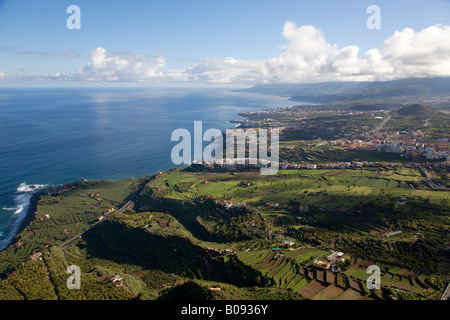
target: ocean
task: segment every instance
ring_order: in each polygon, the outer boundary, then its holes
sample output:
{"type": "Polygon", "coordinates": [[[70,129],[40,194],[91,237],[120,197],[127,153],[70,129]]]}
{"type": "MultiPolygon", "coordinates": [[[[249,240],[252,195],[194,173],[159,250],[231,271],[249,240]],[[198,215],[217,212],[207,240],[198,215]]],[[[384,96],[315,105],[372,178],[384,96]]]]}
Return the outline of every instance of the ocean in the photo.
{"type": "Polygon", "coordinates": [[[281,97],[251,93],[233,92],[228,89],[209,88],[205,89],[195,88],[0,88],[0,250],[4,249],[12,240],[26,215],[33,190],[29,186],[36,185],[40,187],[66,183],[83,179],[120,179],[146,176],[175,167],[171,160],[171,151],[176,142],[171,142],[171,133],[178,128],[186,128],[193,134],[194,121],[203,121],[203,132],[211,127],[221,130],[235,127],[235,124],[226,121],[241,119],[236,113],[270,108],[287,107],[300,104],[281,97]]]}

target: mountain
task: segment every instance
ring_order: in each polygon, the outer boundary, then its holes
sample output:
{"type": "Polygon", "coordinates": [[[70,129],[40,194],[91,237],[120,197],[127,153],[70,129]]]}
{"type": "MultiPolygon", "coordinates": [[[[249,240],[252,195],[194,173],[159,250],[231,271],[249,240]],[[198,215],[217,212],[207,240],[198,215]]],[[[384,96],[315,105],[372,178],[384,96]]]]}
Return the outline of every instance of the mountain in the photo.
{"type": "Polygon", "coordinates": [[[431,78],[408,78],[390,81],[356,82],[332,82],[297,84],[269,84],[257,85],[251,88],[238,90],[235,91],[260,93],[291,97],[291,100],[304,102],[321,103],[356,102],[376,99],[379,102],[394,98],[401,99],[408,97],[412,100],[425,97],[450,96],[450,77],[435,77],[431,78]]]}
{"type": "Polygon", "coordinates": [[[426,106],[419,104],[413,104],[401,108],[396,111],[397,114],[403,116],[426,116],[437,113],[434,110],[426,106]]]}

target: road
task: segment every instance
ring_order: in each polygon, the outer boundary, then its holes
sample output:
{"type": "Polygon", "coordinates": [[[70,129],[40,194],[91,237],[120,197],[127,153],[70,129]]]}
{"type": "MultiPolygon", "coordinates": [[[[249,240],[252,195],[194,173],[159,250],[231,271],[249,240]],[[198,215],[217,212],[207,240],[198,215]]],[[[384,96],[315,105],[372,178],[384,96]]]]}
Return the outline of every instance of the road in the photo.
{"type": "MultiPolygon", "coordinates": [[[[105,220],[104,219],[100,221],[99,221],[89,228],[82,233],[72,238],[59,246],[59,248],[63,248],[73,243],[82,237],[82,235],[83,235],[93,227],[99,223],[100,223],[105,220]]],[[[132,201],[128,201],[127,203],[114,213],[121,213],[125,210],[131,205],[134,203],[132,201]]],[[[105,218],[111,214],[113,213],[111,213],[105,215],[105,218]]]]}
{"type": "Polygon", "coordinates": [[[385,125],[392,117],[390,114],[388,116],[384,118],[382,122],[375,127],[376,128],[371,131],[373,132],[380,131],[385,125]]]}
{"type": "Polygon", "coordinates": [[[450,283],[449,283],[440,300],[450,300],[450,283]]]}
{"type": "MultiPolygon", "coordinates": [[[[82,237],[83,233],[84,234],[94,226],[101,222],[105,220],[104,218],[103,220],[99,221],[89,228],[82,233],[72,238],[59,246],[59,248],[63,248],[73,243],[82,237]]],[[[125,210],[131,205],[133,204],[133,201],[130,200],[118,210],[115,212],[110,213],[105,215],[105,218],[109,216],[110,214],[119,213],[119,214],[123,212],[125,210]]],[[[147,184],[151,182],[160,177],[161,173],[155,175],[151,180],[146,183],[147,184]]]]}
{"type": "Polygon", "coordinates": [[[129,201],[117,211],[117,213],[121,213],[126,209],[132,204],[134,203],[131,201],[129,201]]]}

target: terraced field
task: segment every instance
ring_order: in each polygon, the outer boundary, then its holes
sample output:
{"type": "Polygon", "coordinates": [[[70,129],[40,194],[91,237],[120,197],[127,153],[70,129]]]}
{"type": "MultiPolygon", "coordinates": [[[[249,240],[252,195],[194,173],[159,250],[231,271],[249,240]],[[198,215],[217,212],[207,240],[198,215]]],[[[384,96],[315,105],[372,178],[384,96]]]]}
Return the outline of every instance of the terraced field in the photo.
{"type": "MultiPolygon", "coordinates": [[[[413,271],[396,266],[389,266],[379,265],[382,273],[381,278],[381,285],[384,287],[391,287],[411,292],[417,295],[426,295],[426,291],[430,288],[425,284],[427,281],[427,276],[423,274],[419,274],[413,271]]],[[[366,272],[368,264],[374,264],[376,263],[362,260],[358,260],[344,272],[351,279],[355,279],[360,280],[364,283],[370,275],[366,272]]]]}
{"type": "Polygon", "coordinates": [[[18,261],[23,261],[28,259],[33,254],[44,249],[48,243],[56,243],[60,244],[83,232],[98,222],[98,217],[111,208],[117,208],[124,203],[127,196],[136,191],[140,183],[146,182],[146,179],[137,179],[133,180],[101,181],[88,181],[79,184],[76,189],[66,191],[57,196],[42,195],[37,209],[35,215],[35,220],[31,222],[17,238],[16,246],[11,246],[1,252],[0,265],[0,273],[5,271],[18,261]],[[48,215],[49,218],[44,217],[48,215]]]}
{"type": "Polygon", "coordinates": [[[282,253],[275,251],[263,250],[263,251],[239,253],[238,258],[245,263],[260,271],[264,275],[273,279],[276,286],[287,288],[297,291],[310,282],[311,281],[300,273],[300,265],[291,259],[285,257],[282,253]]]}
{"type": "MultiPolygon", "coordinates": [[[[153,279],[160,279],[161,284],[173,283],[174,278],[188,282],[194,281],[208,293],[208,286],[223,288],[217,297],[230,298],[232,293],[240,296],[260,298],[260,292],[274,298],[328,300],[404,298],[437,299],[447,285],[446,279],[434,275],[433,269],[446,271],[445,253],[435,260],[433,254],[442,248],[440,240],[448,225],[446,206],[449,192],[422,188],[422,178],[416,168],[387,168],[336,170],[280,170],[276,176],[261,176],[258,171],[223,173],[178,169],[159,174],[155,179],[83,182],[74,189],[55,196],[42,196],[35,219],[18,237],[18,242],[1,253],[0,271],[7,272],[20,268],[22,261],[32,261],[29,257],[38,251],[43,253],[43,267],[57,286],[64,286],[65,268],[73,262],[90,271],[84,274],[88,285],[102,295],[102,285],[114,285],[108,280],[117,274],[126,275],[127,295],[155,299],[164,287],[152,288],[153,279]],[[377,263],[368,260],[380,261],[382,290],[370,291],[366,285],[368,265],[377,263]],[[330,254],[330,250],[344,251],[351,260],[334,262],[341,269],[336,272],[322,269],[318,263],[330,254]],[[100,223],[98,217],[111,208],[116,208],[133,198],[134,208],[107,218],[100,223]],[[65,248],[58,248],[59,244],[88,229],[87,236],[65,248]],[[144,260],[153,271],[141,269],[135,262],[144,260]],[[141,239],[131,249],[123,239],[137,239],[141,239]],[[401,235],[382,237],[385,232],[402,230],[401,235]],[[424,264],[414,265],[415,256],[423,257],[424,264]],[[407,199],[408,204],[397,204],[400,197],[407,199]],[[287,240],[295,242],[288,250],[287,240]],[[423,239],[414,236],[423,232],[423,239]],[[418,188],[413,188],[407,183],[414,183],[418,188]],[[233,253],[222,253],[229,248],[233,253]],[[165,272],[155,270],[161,267],[165,272]],[[213,274],[221,279],[216,281],[213,274]]],[[[116,291],[113,297],[121,297],[125,292],[116,291]]],[[[70,297],[70,293],[59,291],[63,297],[70,297]]],[[[84,292],[83,297],[91,296],[89,292],[84,292]]]]}
{"type": "Polygon", "coordinates": [[[362,197],[367,201],[375,200],[380,201],[383,197],[398,198],[405,195],[423,200],[428,199],[432,203],[439,203],[443,200],[448,198],[448,192],[443,191],[420,189],[412,189],[408,183],[420,184],[423,179],[416,168],[365,168],[361,169],[331,170],[327,169],[303,170],[279,170],[278,174],[273,176],[262,176],[257,172],[239,172],[232,174],[224,173],[190,172],[175,171],[170,173],[166,173],[149,185],[155,196],[181,200],[188,200],[207,195],[239,203],[245,202],[254,205],[264,204],[268,202],[287,203],[292,200],[300,201],[305,204],[332,208],[338,206],[344,208],[352,208],[360,202],[362,197]],[[252,181],[247,187],[241,184],[246,181],[252,181]]]}
{"type": "MultiPolygon", "coordinates": [[[[311,262],[318,258],[327,256],[331,252],[312,248],[305,248],[292,251],[284,250],[280,251],[270,250],[263,250],[237,253],[240,260],[273,280],[276,287],[292,289],[303,297],[314,300],[350,300],[371,299],[376,296],[381,297],[380,289],[373,291],[373,296],[369,295],[370,291],[365,282],[371,274],[367,274],[367,267],[375,263],[367,260],[356,259],[352,265],[338,273],[312,267],[311,262]]],[[[386,290],[398,290],[411,293],[420,299],[425,299],[432,291],[427,283],[429,277],[406,269],[388,265],[381,265],[382,272],[381,285],[386,290]]]]}
{"type": "Polygon", "coordinates": [[[308,261],[312,261],[311,257],[328,255],[330,252],[311,248],[306,248],[293,251],[277,251],[263,250],[259,251],[238,253],[237,255],[240,260],[258,270],[264,275],[272,279],[276,287],[291,289],[305,298],[321,300],[334,299],[347,296],[353,299],[359,299],[363,298],[361,294],[357,292],[343,296],[349,290],[354,290],[336,286],[336,274],[329,271],[319,270],[312,268],[303,267],[308,261]]]}

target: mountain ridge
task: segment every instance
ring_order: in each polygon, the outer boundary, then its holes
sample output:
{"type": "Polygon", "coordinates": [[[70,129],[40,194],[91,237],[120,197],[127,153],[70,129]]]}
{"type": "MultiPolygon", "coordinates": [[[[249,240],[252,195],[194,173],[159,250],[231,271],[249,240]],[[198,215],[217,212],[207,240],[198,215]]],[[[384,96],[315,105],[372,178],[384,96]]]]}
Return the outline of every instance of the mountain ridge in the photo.
{"type": "Polygon", "coordinates": [[[289,97],[294,101],[298,101],[314,103],[323,103],[354,102],[375,99],[389,99],[401,97],[411,97],[450,96],[450,77],[431,77],[429,78],[407,78],[387,81],[359,82],[344,81],[342,82],[328,82],[297,84],[266,84],[256,85],[251,88],[235,90],[237,92],[248,92],[270,94],[289,97]]]}

